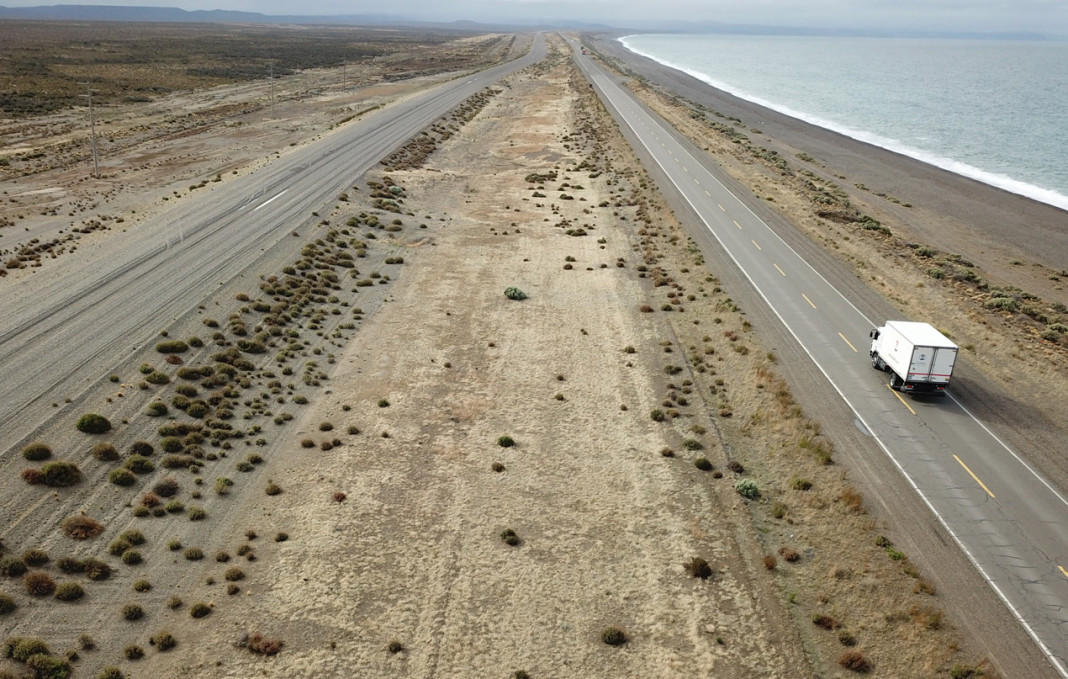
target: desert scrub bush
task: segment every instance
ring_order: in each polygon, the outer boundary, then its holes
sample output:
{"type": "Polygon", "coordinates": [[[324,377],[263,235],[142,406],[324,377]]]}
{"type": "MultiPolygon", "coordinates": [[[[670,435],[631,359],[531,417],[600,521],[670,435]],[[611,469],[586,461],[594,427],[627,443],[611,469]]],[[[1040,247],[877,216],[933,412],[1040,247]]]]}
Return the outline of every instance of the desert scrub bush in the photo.
{"type": "Polygon", "coordinates": [[[87,539],[99,535],[103,530],[104,526],[90,517],[82,514],[69,516],[61,522],[61,529],[67,536],[76,539],[87,539]]]}
{"type": "Polygon", "coordinates": [[[504,294],[508,299],[513,300],[520,301],[526,299],[527,295],[523,291],[516,287],[510,286],[505,289],[504,294]]]}
{"type": "Polygon", "coordinates": [[[175,610],[182,607],[184,604],[183,600],[179,597],[175,595],[171,595],[168,599],[166,603],[167,607],[172,610],[175,610]]]}
{"type": "Polygon", "coordinates": [[[76,428],[83,433],[96,434],[100,434],[105,433],[111,430],[112,426],[109,420],[105,417],[95,413],[86,413],[81,416],[76,423],[76,428]]]}
{"type": "Polygon", "coordinates": [[[684,568],[689,575],[695,578],[703,579],[707,579],[712,576],[713,572],[711,567],[706,560],[700,557],[694,557],[683,564],[684,568]]]}
{"type": "Polygon", "coordinates": [[[83,571],[90,580],[97,581],[104,581],[111,577],[112,570],[109,564],[94,558],[87,558],[82,563],[83,571]]]}
{"type": "Polygon", "coordinates": [[[167,385],[170,381],[169,376],[165,373],[158,371],[153,371],[153,372],[145,376],[145,381],[154,385],[167,385]]]}
{"type": "Polygon", "coordinates": [[[521,540],[517,534],[510,528],[500,532],[500,537],[508,546],[518,546],[521,542],[521,540]]]}
{"type": "Polygon", "coordinates": [[[514,439],[508,435],[503,435],[498,438],[497,443],[500,447],[508,448],[509,447],[514,447],[515,443],[514,439]]]}
{"type": "Polygon", "coordinates": [[[136,644],[127,645],[123,650],[123,654],[126,659],[131,661],[138,660],[144,657],[145,653],[144,648],[136,644]]]}
{"type": "Polygon", "coordinates": [[[62,658],[46,654],[37,654],[30,657],[25,661],[26,667],[32,671],[34,677],[39,677],[43,679],[65,679],[70,676],[72,670],[68,661],[62,658]]]}
{"type": "Polygon", "coordinates": [[[811,490],[813,484],[810,480],[799,477],[792,477],[790,484],[793,489],[803,491],[811,490]]]}
{"type": "Polygon", "coordinates": [[[865,673],[871,670],[871,664],[864,655],[860,651],[850,650],[841,654],[838,659],[838,664],[844,668],[859,673],[865,673]]]}
{"type": "Polygon", "coordinates": [[[36,441],[23,448],[22,453],[23,457],[29,461],[43,461],[51,457],[52,453],[52,449],[46,444],[40,441],[36,441]]]}
{"type": "Polygon", "coordinates": [[[246,645],[249,651],[258,655],[272,656],[278,653],[282,648],[285,643],[281,640],[268,638],[259,633],[253,633],[248,638],[246,645]]]}
{"type": "Polygon", "coordinates": [[[134,591],[141,593],[150,591],[152,588],[151,582],[146,579],[141,579],[134,582],[132,587],[134,591]]]}
{"type": "Polygon", "coordinates": [[[240,580],[244,579],[245,575],[244,571],[240,568],[236,567],[231,568],[227,569],[224,575],[225,580],[232,582],[240,581],[240,580]]]}
{"type": "Polygon", "coordinates": [[[204,520],[207,516],[206,510],[198,506],[190,506],[187,511],[187,516],[190,521],[199,521],[204,520]]]}
{"type": "Polygon", "coordinates": [[[288,533],[284,532],[277,532],[274,538],[275,542],[283,542],[288,541],[289,537],[288,533]]]}
{"type": "Polygon", "coordinates": [[[230,489],[234,484],[232,480],[226,477],[218,477],[214,484],[214,489],[217,494],[221,495],[225,495],[229,493],[230,489]]]}
{"type": "Polygon", "coordinates": [[[601,638],[604,643],[611,646],[619,646],[627,642],[627,637],[624,631],[614,627],[608,627],[603,630],[601,634],[601,638]]]}
{"type": "Polygon", "coordinates": [[[283,489],[278,485],[272,481],[269,481],[268,485],[266,486],[265,491],[266,495],[271,496],[277,495],[282,493],[283,489]]]}
{"type": "Polygon", "coordinates": [[[129,603],[122,606],[121,610],[121,614],[124,619],[128,621],[135,621],[144,617],[144,611],[142,605],[135,603],[129,603]]]}
{"type": "Polygon", "coordinates": [[[65,582],[56,586],[54,597],[58,600],[66,602],[71,602],[79,600],[84,597],[85,592],[82,586],[75,582],[65,582]]]}
{"type": "Polygon", "coordinates": [[[125,679],[125,676],[119,668],[112,666],[105,666],[100,672],[95,679],[125,679]]]}
{"type": "Polygon", "coordinates": [[[108,547],[108,553],[114,556],[120,556],[132,547],[131,543],[121,538],[117,538],[110,543],[108,547]]]}
{"type": "Polygon", "coordinates": [[[18,577],[26,573],[28,569],[26,564],[23,560],[16,557],[8,556],[0,558],[0,575],[11,578],[18,577]]]}
{"type": "Polygon", "coordinates": [[[153,486],[153,490],[158,496],[166,498],[172,497],[178,493],[180,486],[177,480],[171,476],[167,476],[159,481],[153,486]]]}
{"type": "Polygon", "coordinates": [[[42,483],[42,475],[40,469],[31,468],[30,469],[26,469],[21,473],[21,477],[28,485],[38,485],[42,483]]]}
{"type": "Polygon", "coordinates": [[[5,639],[3,656],[9,658],[13,659],[18,662],[24,663],[31,657],[35,655],[49,655],[51,652],[43,640],[35,638],[19,637],[5,639]]]}
{"type": "Polygon", "coordinates": [[[744,497],[751,500],[760,497],[760,492],[756,483],[750,479],[742,479],[736,483],[735,490],[744,497]]]}
{"type": "Polygon", "coordinates": [[[197,602],[190,607],[190,616],[194,618],[204,618],[212,612],[212,608],[210,605],[203,602],[197,602]]]}
{"type": "Polygon", "coordinates": [[[68,487],[76,484],[81,480],[82,475],[77,465],[69,462],[59,461],[49,462],[42,466],[41,471],[41,479],[44,484],[53,487],[68,487]]]}
{"type": "Polygon", "coordinates": [[[17,603],[13,598],[5,594],[0,594],[0,615],[6,615],[13,612],[17,609],[17,603]]]}
{"type": "Polygon", "coordinates": [[[50,561],[50,557],[45,551],[38,549],[31,549],[24,552],[21,558],[26,565],[35,568],[44,566],[50,561]]]}
{"type": "Polygon", "coordinates": [[[151,637],[150,636],[149,644],[155,646],[157,650],[163,652],[171,650],[177,645],[177,641],[175,638],[169,631],[161,630],[151,637]]]}
{"type": "Polygon", "coordinates": [[[109,462],[118,460],[120,456],[114,445],[105,442],[101,442],[94,445],[90,450],[90,454],[97,460],[105,462],[109,462]]]}
{"type": "Polygon", "coordinates": [[[168,411],[168,406],[164,403],[160,401],[156,401],[149,403],[146,407],[145,414],[150,417],[161,417],[167,415],[168,411]]]}
{"type": "Polygon", "coordinates": [[[187,560],[196,561],[203,559],[204,555],[203,551],[198,547],[188,547],[183,553],[183,555],[187,560]]]}
{"type": "Polygon", "coordinates": [[[133,455],[124,462],[124,467],[134,473],[140,475],[151,473],[155,468],[154,463],[146,457],[139,455],[133,455]]]}
{"type": "Polygon", "coordinates": [[[69,556],[59,558],[56,562],[56,567],[62,572],[68,574],[77,574],[85,572],[85,563],[81,560],[69,556]]]}
{"type": "Polygon", "coordinates": [[[712,464],[707,458],[701,457],[694,460],[694,464],[697,469],[704,471],[710,471],[714,468],[712,464]]]}
{"type": "Polygon", "coordinates": [[[653,421],[658,422],[662,422],[666,420],[666,416],[663,410],[657,409],[652,409],[650,412],[650,417],[653,421]]]}
{"type": "Polygon", "coordinates": [[[320,423],[319,430],[324,432],[333,430],[333,424],[329,422],[325,421],[320,423]]]}
{"type": "Polygon", "coordinates": [[[53,594],[56,588],[56,586],[50,575],[42,571],[32,571],[23,576],[23,584],[27,592],[33,596],[44,596],[53,594]]]}
{"type": "Polygon", "coordinates": [[[185,342],[181,340],[168,340],[156,344],[155,348],[157,352],[165,354],[172,354],[183,353],[189,350],[189,345],[185,342]]]}
{"type": "Polygon", "coordinates": [[[131,566],[139,564],[144,560],[141,554],[138,550],[128,549],[122,554],[121,558],[124,564],[131,566]]]}

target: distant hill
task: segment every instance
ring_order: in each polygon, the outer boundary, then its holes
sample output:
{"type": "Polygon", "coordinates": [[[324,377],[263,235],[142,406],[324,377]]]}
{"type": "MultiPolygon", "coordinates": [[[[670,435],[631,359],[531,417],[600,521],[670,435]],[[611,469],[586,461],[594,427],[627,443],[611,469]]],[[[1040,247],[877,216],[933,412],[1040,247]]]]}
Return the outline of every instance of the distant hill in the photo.
{"type": "Polygon", "coordinates": [[[394,24],[411,22],[402,17],[387,15],[311,16],[275,16],[254,12],[222,10],[203,10],[191,11],[178,8],[113,6],[107,5],[54,5],[46,6],[11,8],[0,6],[0,19],[50,20],[130,22],[232,23],[280,23],[319,24],[342,23],[365,24],[394,24]]]}

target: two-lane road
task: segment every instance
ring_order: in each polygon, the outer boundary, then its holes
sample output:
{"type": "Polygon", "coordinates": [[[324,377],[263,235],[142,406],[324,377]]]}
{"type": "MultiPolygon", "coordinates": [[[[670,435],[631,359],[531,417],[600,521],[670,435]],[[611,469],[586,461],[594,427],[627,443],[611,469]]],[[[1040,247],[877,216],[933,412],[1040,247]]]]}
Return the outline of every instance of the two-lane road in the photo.
{"type": "Polygon", "coordinates": [[[678,138],[670,128],[588,58],[576,54],[577,61],[616,118],[625,125],[707,230],[855,414],[860,426],[870,434],[1038,645],[1059,674],[1068,675],[1068,500],[977,419],[955,398],[915,400],[889,389],[884,374],[872,370],[868,354],[870,329],[885,319],[869,319],[715,177],[698,159],[693,146],[678,138]]]}
{"type": "Polygon", "coordinates": [[[543,37],[538,35],[529,54],[511,62],[456,79],[377,111],[273,162],[253,174],[201,188],[175,208],[95,248],[84,248],[41,271],[3,284],[4,311],[0,323],[0,450],[11,447],[54,413],[49,404],[77,396],[151,340],[175,318],[196,308],[221,283],[249,271],[265,251],[299,227],[314,221],[312,213],[334,203],[336,196],[398,146],[472,95],[505,76],[543,59],[546,53],[543,37]]]}

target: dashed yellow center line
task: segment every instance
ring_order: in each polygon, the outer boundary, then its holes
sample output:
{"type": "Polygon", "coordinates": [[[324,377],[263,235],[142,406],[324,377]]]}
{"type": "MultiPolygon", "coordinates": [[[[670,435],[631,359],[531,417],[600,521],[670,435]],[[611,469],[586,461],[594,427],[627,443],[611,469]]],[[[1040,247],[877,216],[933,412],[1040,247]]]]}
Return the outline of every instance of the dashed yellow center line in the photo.
{"type": "Polygon", "coordinates": [[[802,292],[802,297],[808,302],[813,309],[817,309],[818,307],[803,293],[802,292]]]}
{"type": "Polygon", "coordinates": [[[855,346],[840,332],[839,331],[839,336],[847,343],[854,352],[858,352],[855,346]]]}
{"type": "Polygon", "coordinates": [[[711,197],[711,195],[709,191],[705,190],[706,196],[711,197]]]}
{"type": "Polygon", "coordinates": [[[897,391],[893,390],[889,385],[886,385],[887,389],[891,391],[902,404],[914,415],[916,415],[916,413],[897,391]]]}
{"type": "Polygon", "coordinates": [[[995,496],[989,489],[970,469],[955,453],[954,457],[965,470],[983,489],[991,498],[995,498],[995,496]]]}
{"type": "Polygon", "coordinates": [[[725,209],[721,204],[717,203],[717,205],[721,211],[725,212],[725,209]]]}
{"type": "Polygon", "coordinates": [[[781,274],[784,276],[786,276],[786,274],[778,265],[773,263],[773,265],[779,272],[781,274]]]}
{"type": "Polygon", "coordinates": [[[1058,568],[1062,574],[1066,577],[1068,577],[1068,573],[1063,566],[1058,565],[1058,568]]]}
{"type": "Polygon", "coordinates": [[[740,230],[743,228],[736,220],[732,220],[736,227],[740,230]]]}
{"type": "Polygon", "coordinates": [[[694,178],[695,183],[698,185],[700,185],[700,182],[698,178],[694,178]]]}
{"type": "Polygon", "coordinates": [[[755,240],[751,240],[751,241],[757,249],[762,251],[762,249],[759,245],[755,240]]]}
{"type": "Polygon", "coordinates": [[[688,167],[684,166],[683,168],[685,172],[689,173],[689,171],[688,167]]]}

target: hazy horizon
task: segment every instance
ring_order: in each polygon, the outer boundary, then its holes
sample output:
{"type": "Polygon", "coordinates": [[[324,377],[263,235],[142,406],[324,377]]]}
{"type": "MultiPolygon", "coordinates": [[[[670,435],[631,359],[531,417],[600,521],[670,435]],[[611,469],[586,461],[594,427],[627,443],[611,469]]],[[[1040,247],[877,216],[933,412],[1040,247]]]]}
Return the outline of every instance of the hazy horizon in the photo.
{"type": "Polygon", "coordinates": [[[67,0],[53,3],[36,0],[6,0],[0,6],[12,8],[64,5],[94,5],[177,8],[187,10],[226,10],[297,16],[382,15],[410,21],[446,22],[464,20],[483,22],[586,22],[639,30],[646,26],[651,30],[673,22],[720,22],[728,24],[755,24],[778,27],[817,28],[840,30],[970,32],[1028,32],[1068,36],[1068,2],[1061,0],[948,0],[871,0],[861,5],[854,0],[558,0],[399,0],[388,5],[360,0],[323,0],[313,5],[282,0],[67,0]]]}

